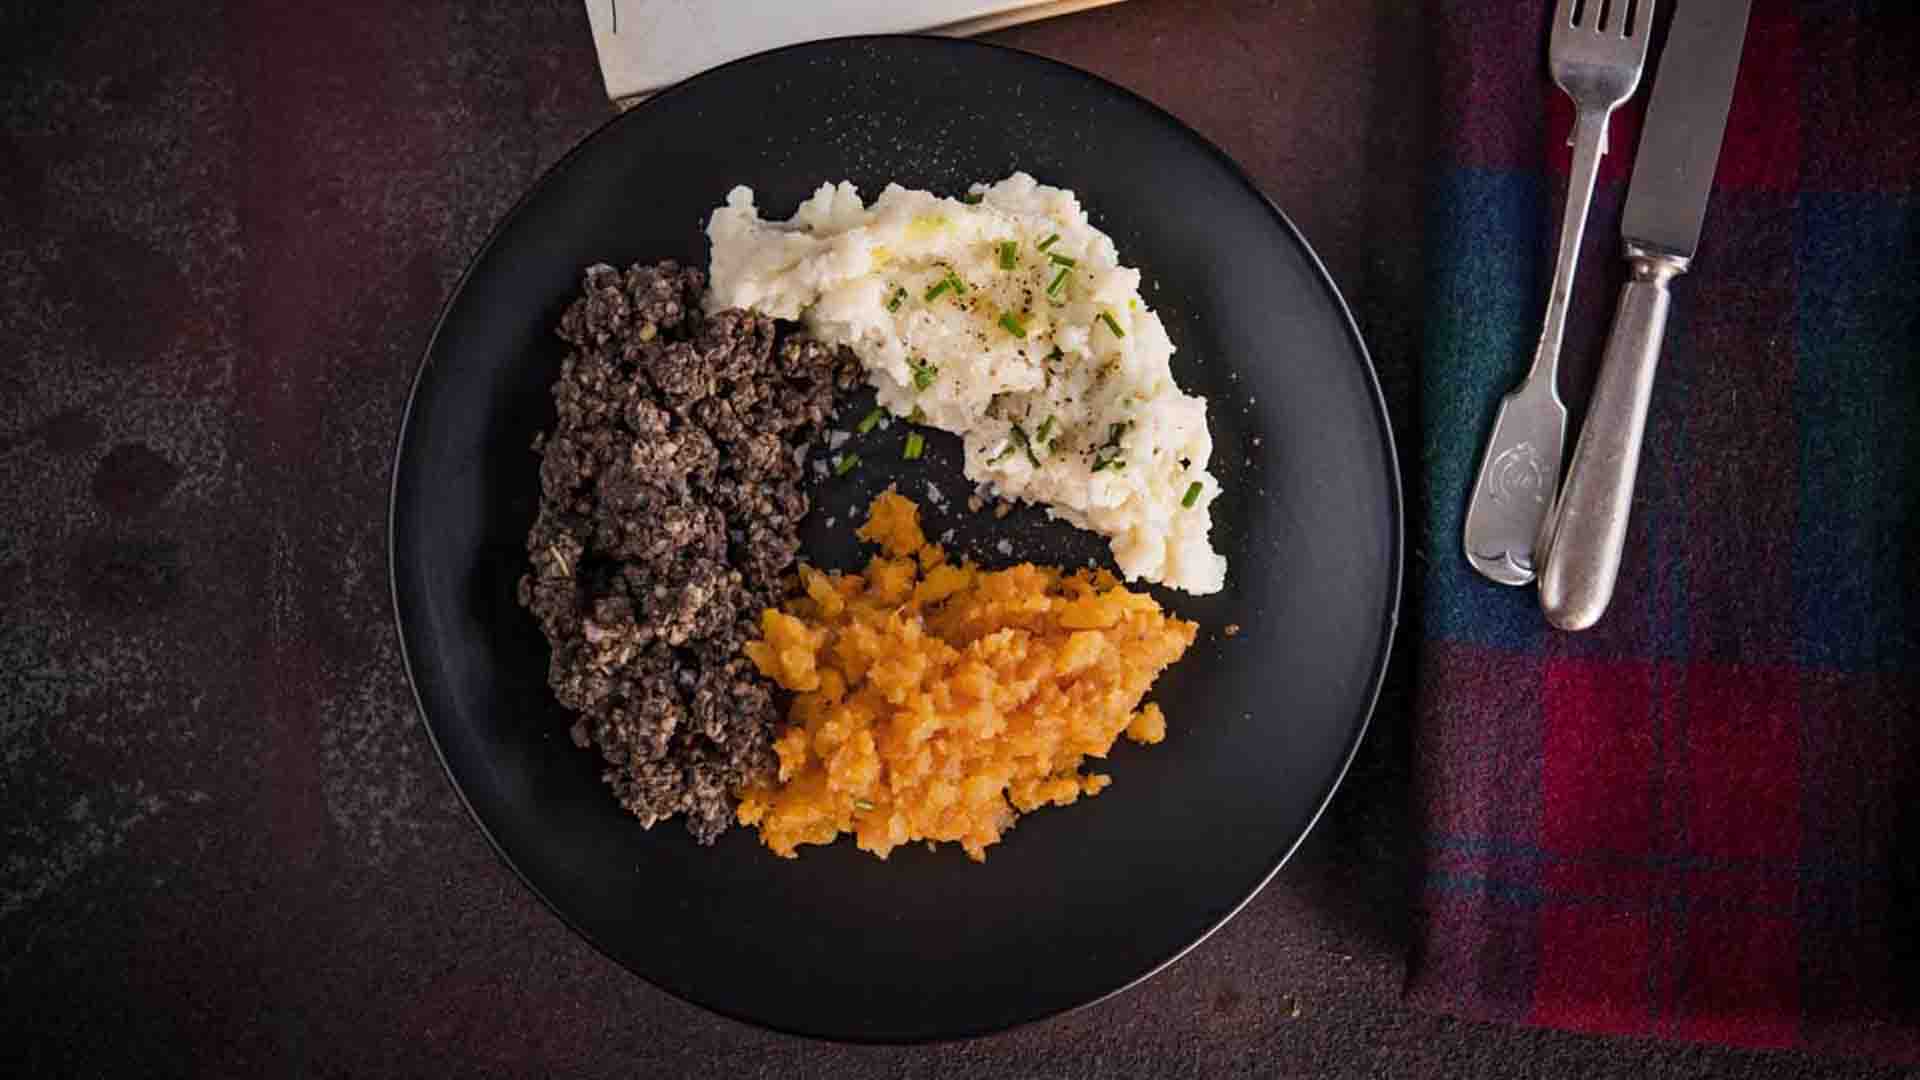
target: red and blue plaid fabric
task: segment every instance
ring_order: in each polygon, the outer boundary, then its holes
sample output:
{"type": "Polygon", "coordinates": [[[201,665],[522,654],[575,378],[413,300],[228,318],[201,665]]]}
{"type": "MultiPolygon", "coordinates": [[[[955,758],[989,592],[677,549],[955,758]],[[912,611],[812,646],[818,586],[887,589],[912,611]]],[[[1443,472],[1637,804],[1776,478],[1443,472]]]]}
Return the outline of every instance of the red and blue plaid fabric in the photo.
{"type": "MultiPolygon", "coordinates": [[[[1430,196],[1423,408],[1426,514],[1417,782],[1425,848],[1412,999],[1457,1014],[1592,1031],[1920,1060],[1920,508],[1920,15],[1911,0],[1757,1],[1696,267],[1677,286],[1619,587],[1605,621],[1583,635],[1548,630],[1533,594],[1479,580],[1460,555],[1461,520],[1481,442],[1499,397],[1516,382],[1535,342],[1567,163],[1568,106],[1543,71],[1548,0],[1434,0],[1441,158],[1430,196]]],[[[1646,85],[1611,133],[1571,313],[1561,386],[1578,420],[1623,275],[1617,227],[1646,85]]]]}

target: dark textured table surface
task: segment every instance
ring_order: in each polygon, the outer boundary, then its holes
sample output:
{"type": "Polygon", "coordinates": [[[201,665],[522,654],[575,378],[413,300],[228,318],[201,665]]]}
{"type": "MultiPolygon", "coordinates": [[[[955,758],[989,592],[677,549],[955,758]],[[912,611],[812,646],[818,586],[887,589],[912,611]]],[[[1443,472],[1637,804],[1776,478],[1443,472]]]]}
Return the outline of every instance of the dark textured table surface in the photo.
{"type": "MultiPolygon", "coordinates": [[[[1403,647],[1369,742],[1334,807],[1298,858],[1235,921],[1149,985],[1069,1016],[975,1043],[916,1049],[849,1048],[782,1038],[718,1018],[652,990],[575,939],[496,860],[447,785],[414,713],[390,624],[383,545],[388,460],[405,393],[438,306],[495,219],[566,148],[609,116],[578,2],[208,6],[158,0],[117,5],[10,4],[0,18],[0,467],[0,951],[10,1035],[1,1053],[58,1074],[548,1074],[789,1076],[1536,1075],[1894,1075],[1868,1064],[1483,1026],[1415,1012],[1402,1004],[1409,902],[1408,721],[1414,659],[1403,647]]],[[[1424,59],[1418,5],[1392,0],[1194,4],[1139,0],[997,36],[1103,74],[1163,104],[1235,155],[1308,234],[1356,309],[1408,448],[1420,335],[1424,59]]]]}

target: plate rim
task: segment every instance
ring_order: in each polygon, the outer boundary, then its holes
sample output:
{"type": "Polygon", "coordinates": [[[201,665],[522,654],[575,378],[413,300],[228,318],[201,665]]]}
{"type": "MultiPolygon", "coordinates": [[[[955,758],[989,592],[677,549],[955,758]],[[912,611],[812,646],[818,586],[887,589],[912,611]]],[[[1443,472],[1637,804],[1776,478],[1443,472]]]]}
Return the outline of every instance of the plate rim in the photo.
{"type": "Polygon", "coordinates": [[[1146,983],[1208,940],[1266,889],[1321,823],[1349,772],[1372,725],[1392,660],[1404,598],[1405,526],[1404,487],[1392,421],[1371,352],[1348,303],[1318,253],[1297,226],[1234,157],[1181,118],[1137,91],[1066,61],[1005,44],[926,33],[844,35],[796,43],[756,52],[698,72],[616,113],[592,129],[536,177],[493,224],[444,299],[407,390],[389,468],[386,555],[393,630],[413,705],[447,783],[497,858],[560,923],[612,964],[670,997],[739,1023],[793,1037],[844,1045],[938,1045],[1013,1031],[1095,1006],[1146,983]],[[1340,763],[1298,836],[1280,853],[1250,890],[1190,941],[1118,985],[1074,1004],[1045,1010],[1009,1024],[955,1029],[949,1033],[910,1038],[842,1037],[786,1027],[680,991],[629,965],[557,905],[525,872],[486,823],[458,779],[421,690],[409,641],[398,544],[400,479],[420,390],[433,368],[434,355],[451,312],[475,272],[534,196],[586,149],[627,118],[737,67],[786,53],[852,45],[880,46],[902,41],[1005,54],[1066,72],[1144,108],[1205,150],[1263,206],[1306,258],[1323,293],[1330,299],[1357,354],[1379,436],[1388,480],[1391,549],[1388,601],[1381,617],[1383,630],[1359,716],[1340,763]]]}

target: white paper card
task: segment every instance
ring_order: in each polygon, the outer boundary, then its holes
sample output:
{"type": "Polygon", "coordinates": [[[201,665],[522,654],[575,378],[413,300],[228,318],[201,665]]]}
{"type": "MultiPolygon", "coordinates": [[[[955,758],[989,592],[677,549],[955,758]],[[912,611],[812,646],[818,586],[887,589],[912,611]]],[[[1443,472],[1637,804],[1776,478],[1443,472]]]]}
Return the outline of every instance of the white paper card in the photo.
{"type": "Polygon", "coordinates": [[[646,94],[706,69],[756,52],[798,42],[853,34],[920,32],[967,35],[1112,3],[1119,0],[585,0],[607,92],[616,101],[646,94]]]}

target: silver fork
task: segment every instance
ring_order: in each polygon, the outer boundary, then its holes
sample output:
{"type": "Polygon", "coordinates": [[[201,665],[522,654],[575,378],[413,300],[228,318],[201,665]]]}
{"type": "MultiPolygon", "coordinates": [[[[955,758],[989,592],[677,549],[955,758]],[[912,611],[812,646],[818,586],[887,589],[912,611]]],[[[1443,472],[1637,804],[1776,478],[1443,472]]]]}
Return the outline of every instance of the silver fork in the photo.
{"type": "Polygon", "coordinates": [[[1522,585],[1534,580],[1538,537],[1558,487],[1568,414],[1557,389],[1557,371],[1567,309],[1594,185],[1612,111],[1632,96],[1640,80],[1648,50],[1655,0],[1557,0],[1549,46],[1549,67],[1554,80],[1576,105],[1571,172],[1554,273],[1540,338],[1526,379],[1503,399],[1487,443],[1465,519],[1463,542],[1468,561],[1483,575],[1502,584],[1522,585]]]}

